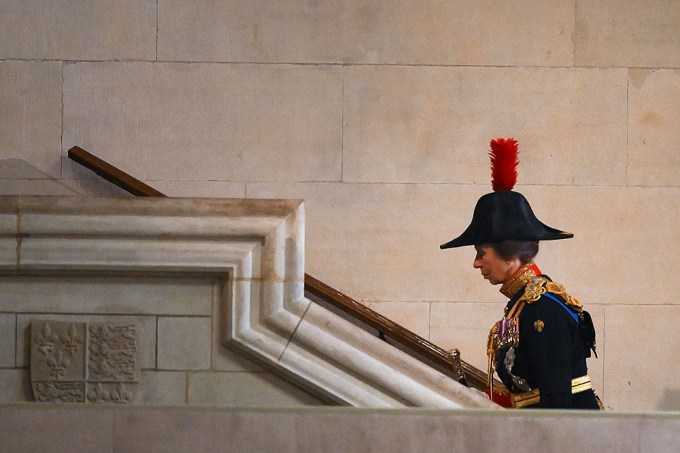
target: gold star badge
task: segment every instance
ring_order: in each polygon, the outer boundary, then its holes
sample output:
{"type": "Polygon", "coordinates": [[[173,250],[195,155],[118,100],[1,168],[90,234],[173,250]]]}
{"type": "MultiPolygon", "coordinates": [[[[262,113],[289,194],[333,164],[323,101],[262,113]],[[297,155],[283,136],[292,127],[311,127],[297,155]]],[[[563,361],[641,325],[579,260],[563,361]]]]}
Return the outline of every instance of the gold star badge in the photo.
{"type": "Polygon", "coordinates": [[[534,327],[536,331],[540,333],[543,329],[544,327],[544,323],[542,320],[538,320],[534,322],[534,327]]]}

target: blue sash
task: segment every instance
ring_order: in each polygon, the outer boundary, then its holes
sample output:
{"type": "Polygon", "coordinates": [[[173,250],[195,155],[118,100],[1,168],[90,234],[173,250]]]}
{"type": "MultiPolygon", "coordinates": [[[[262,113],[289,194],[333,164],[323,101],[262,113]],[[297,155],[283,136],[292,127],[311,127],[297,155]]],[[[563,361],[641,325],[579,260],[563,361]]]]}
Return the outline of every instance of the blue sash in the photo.
{"type": "Polygon", "coordinates": [[[572,310],[561,300],[557,297],[547,292],[543,294],[558,303],[568,312],[578,325],[580,320],[578,315],[572,310]]]}

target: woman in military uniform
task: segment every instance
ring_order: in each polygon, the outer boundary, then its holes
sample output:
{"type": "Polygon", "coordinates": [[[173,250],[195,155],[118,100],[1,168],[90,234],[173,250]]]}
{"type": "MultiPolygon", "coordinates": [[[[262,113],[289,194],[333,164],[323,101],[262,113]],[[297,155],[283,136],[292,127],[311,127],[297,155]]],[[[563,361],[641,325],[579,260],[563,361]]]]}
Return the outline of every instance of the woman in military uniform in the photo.
{"type": "Polygon", "coordinates": [[[601,404],[594,391],[587,373],[586,359],[595,351],[595,334],[591,319],[578,300],[566,292],[563,286],[543,274],[534,261],[539,247],[539,241],[572,238],[572,234],[547,226],[537,219],[525,197],[512,189],[516,181],[518,160],[517,143],[514,139],[495,139],[491,143],[492,192],[481,197],[475,208],[471,224],[460,236],[442,245],[442,249],[473,245],[477,252],[473,264],[492,285],[501,285],[500,292],[509,298],[503,318],[491,327],[487,348],[489,359],[489,395],[495,395],[492,385],[494,370],[510,392],[510,407],[595,409],[601,408],[601,404]]]}

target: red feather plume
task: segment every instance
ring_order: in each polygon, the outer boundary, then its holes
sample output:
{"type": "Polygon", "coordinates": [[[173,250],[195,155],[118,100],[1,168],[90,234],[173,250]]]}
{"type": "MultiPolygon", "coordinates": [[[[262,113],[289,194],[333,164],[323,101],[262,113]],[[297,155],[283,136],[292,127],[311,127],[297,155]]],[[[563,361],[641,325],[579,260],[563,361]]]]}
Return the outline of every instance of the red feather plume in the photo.
{"type": "Polygon", "coordinates": [[[517,141],[513,138],[503,139],[505,138],[500,138],[491,140],[489,153],[491,160],[492,187],[494,192],[503,191],[511,191],[517,181],[517,167],[519,163],[518,154],[518,146],[517,141]]]}

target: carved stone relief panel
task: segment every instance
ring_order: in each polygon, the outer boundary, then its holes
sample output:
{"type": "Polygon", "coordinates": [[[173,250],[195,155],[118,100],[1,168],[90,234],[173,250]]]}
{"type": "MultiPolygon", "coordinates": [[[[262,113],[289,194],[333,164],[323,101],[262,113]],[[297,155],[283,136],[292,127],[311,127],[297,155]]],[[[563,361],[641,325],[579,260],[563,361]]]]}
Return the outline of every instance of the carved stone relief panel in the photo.
{"type": "Polygon", "coordinates": [[[34,320],[31,324],[31,380],[35,400],[41,402],[102,402],[127,403],[133,400],[140,376],[139,329],[135,323],[101,323],[61,322],[34,320]]]}

